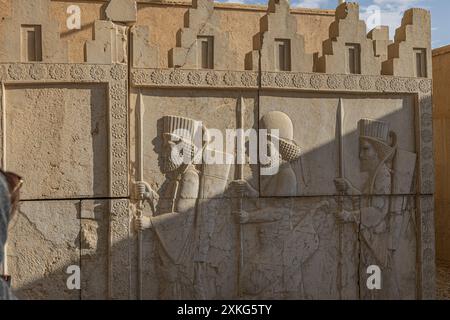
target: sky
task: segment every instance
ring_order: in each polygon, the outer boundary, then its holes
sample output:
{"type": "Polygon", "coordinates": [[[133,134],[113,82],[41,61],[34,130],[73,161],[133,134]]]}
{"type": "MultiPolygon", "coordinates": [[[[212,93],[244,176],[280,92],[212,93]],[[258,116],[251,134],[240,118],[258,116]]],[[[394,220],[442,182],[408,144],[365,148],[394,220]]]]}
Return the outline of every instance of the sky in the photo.
{"type": "MultiPolygon", "coordinates": [[[[382,25],[388,25],[390,28],[391,38],[396,30],[395,29],[399,27],[404,11],[412,7],[416,7],[425,8],[431,11],[432,17],[432,47],[435,48],[441,47],[446,45],[450,45],[450,1],[446,0],[362,0],[353,2],[359,2],[360,6],[361,18],[365,19],[369,17],[376,17],[373,14],[373,6],[380,8],[380,19],[382,25]]],[[[305,7],[310,8],[333,9],[337,6],[338,0],[291,0],[291,7],[305,7]]],[[[215,0],[221,2],[243,3],[250,4],[265,4],[269,0],[215,0]]],[[[376,22],[374,18],[370,20],[376,22]]],[[[370,24],[370,21],[365,21],[370,24]]]]}

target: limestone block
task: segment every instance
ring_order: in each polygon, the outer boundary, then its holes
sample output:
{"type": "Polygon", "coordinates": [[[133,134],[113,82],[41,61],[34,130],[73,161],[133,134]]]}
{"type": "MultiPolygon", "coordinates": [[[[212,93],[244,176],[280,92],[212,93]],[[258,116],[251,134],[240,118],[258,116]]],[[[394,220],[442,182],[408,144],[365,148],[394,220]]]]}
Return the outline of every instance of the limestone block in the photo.
{"type": "Polygon", "coordinates": [[[79,291],[67,289],[66,281],[69,276],[66,271],[69,266],[80,266],[80,236],[79,201],[33,201],[21,203],[17,214],[11,223],[8,246],[8,255],[9,269],[13,279],[13,290],[20,299],[80,299],[79,291]]]}
{"type": "Polygon", "coordinates": [[[170,231],[177,226],[177,221],[173,220],[170,229],[158,227],[158,221],[153,229],[143,230],[143,278],[144,296],[148,299],[177,299],[182,298],[231,299],[239,297],[249,299],[414,299],[420,296],[422,285],[416,275],[416,260],[421,265],[427,265],[424,260],[418,260],[417,249],[419,238],[415,226],[415,196],[371,196],[367,197],[326,197],[245,199],[241,206],[234,199],[205,199],[202,210],[190,213],[198,219],[196,224],[179,223],[178,228],[190,229],[199,238],[187,238],[184,248],[173,245],[179,242],[181,235],[170,231]],[[366,286],[368,276],[367,269],[371,265],[380,266],[383,286],[381,290],[371,295],[366,286]],[[174,263],[182,267],[184,277],[178,277],[180,269],[174,267],[174,263]],[[380,215],[373,216],[373,210],[378,210],[380,215]],[[242,210],[238,217],[233,210],[242,210]]]}
{"type": "Polygon", "coordinates": [[[436,236],[435,229],[436,224],[435,219],[435,200],[433,196],[420,196],[417,207],[418,207],[420,213],[417,218],[417,225],[420,226],[420,239],[419,254],[421,263],[420,268],[420,275],[422,278],[422,282],[420,288],[421,293],[420,298],[426,300],[431,300],[435,299],[436,291],[436,252],[435,245],[436,241],[435,236],[436,236]]]}
{"type": "Polygon", "coordinates": [[[133,242],[133,229],[131,225],[132,219],[129,201],[126,199],[116,199],[109,202],[109,229],[108,233],[109,237],[109,267],[108,286],[109,290],[108,295],[108,299],[129,299],[133,297],[132,291],[134,286],[131,282],[133,274],[136,274],[136,270],[132,268],[132,264],[131,260],[137,261],[136,247],[136,242],[133,242]]]}
{"type": "Polygon", "coordinates": [[[127,34],[127,30],[125,26],[122,26],[109,21],[96,20],[94,24],[94,40],[88,40],[86,43],[86,62],[91,63],[101,63],[105,64],[118,63],[127,63],[128,55],[127,34]]]}
{"type": "Polygon", "coordinates": [[[381,62],[387,60],[388,56],[388,47],[392,42],[389,38],[389,28],[386,26],[379,26],[372,30],[368,33],[368,38],[373,40],[374,42],[374,46],[375,54],[376,56],[381,58],[381,62]]]}
{"type": "Polygon", "coordinates": [[[246,203],[249,220],[242,225],[245,242],[244,251],[245,260],[242,278],[243,292],[247,293],[247,298],[306,299],[414,299],[419,296],[416,288],[419,282],[416,276],[416,246],[417,236],[414,222],[415,201],[413,196],[396,197],[318,198],[309,198],[261,199],[256,209],[252,204],[246,203]],[[368,276],[367,269],[371,264],[381,267],[383,288],[370,296],[366,284],[368,276]],[[389,214],[386,210],[379,220],[370,219],[378,203],[391,202],[404,204],[402,211],[389,214]],[[348,214],[345,221],[338,219],[339,208],[343,208],[348,214]]]}
{"type": "MultiPolygon", "coordinates": [[[[413,196],[403,196],[381,197],[363,197],[360,201],[360,266],[361,300],[414,300],[419,298],[422,292],[420,279],[417,274],[417,262],[419,257],[419,265],[424,265],[428,263],[417,255],[418,250],[421,246],[416,223],[416,207],[417,199],[413,196]],[[367,271],[369,267],[375,265],[380,267],[382,288],[378,290],[370,290],[366,285],[368,275],[367,271]],[[393,206],[380,222],[373,218],[373,212],[370,207],[364,208],[369,202],[378,209],[383,202],[393,206]]],[[[380,212],[388,212],[382,210],[376,209],[380,212]]],[[[433,276],[434,272],[428,276],[433,276]]]]}
{"type": "Polygon", "coordinates": [[[109,244],[108,230],[109,228],[109,201],[105,200],[84,200],[80,202],[81,220],[81,228],[80,232],[81,254],[80,260],[81,272],[81,299],[84,300],[108,299],[108,266],[109,244]]]}
{"type": "Polygon", "coordinates": [[[290,12],[289,0],[270,0],[267,13],[260,21],[260,32],[255,36],[254,47],[254,51],[248,54],[247,59],[247,69],[257,70],[259,67],[259,56],[258,51],[260,51],[261,59],[261,71],[297,71],[312,72],[313,62],[312,55],[305,52],[305,46],[304,37],[297,33],[297,20],[290,12]]]}
{"type": "Polygon", "coordinates": [[[6,87],[5,98],[7,167],[25,177],[26,181],[24,185],[22,195],[22,199],[48,199],[90,197],[90,196],[105,197],[109,195],[108,152],[108,136],[109,136],[105,88],[101,85],[78,85],[72,86],[47,84],[6,87]]]}
{"type": "Polygon", "coordinates": [[[237,59],[237,55],[228,45],[230,34],[221,30],[220,20],[214,10],[214,2],[211,0],[194,0],[192,8],[188,10],[185,16],[185,27],[179,30],[177,34],[176,45],[169,53],[169,67],[192,69],[200,69],[237,70],[238,63],[237,59]]]}
{"type": "Polygon", "coordinates": [[[114,22],[127,23],[132,23],[136,22],[137,18],[137,5],[135,0],[110,0],[107,7],[105,11],[108,19],[114,22]]]}
{"type": "Polygon", "coordinates": [[[25,62],[32,61],[55,62],[68,62],[68,57],[67,42],[60,39],[59,28],[59,22],[51,15],[49,9],[51,0],[16,0],[12,1],[12,15],[1,21],[0,26],[0,62],[25,62]]]}
{"type": "Polygon", "coordinates": [[[349,73],[354,73],[366,75],[380,75],[384,52],[383,45],[387,45],[388,37],[387,27],[382,27],[381,31],[376,31],[366,36],[366,25],[364,21],[359,19],[359,4],[345,2],[337,6],[335,20],[330,26],[329,31],[329,38],[323,42],[323,54],[319,57],[315,68],[318,72],[344,74],[349,73]],[[356,55],[353,59],[349,58],[352,54],[356,55]],[[349,53],[350,48],[353,52],[349,53]],[[350,66],[355,64],[355,67],[350,66]]]}
{"type": "Polygon", "coordinates": [[[154,68],[158,67],[158,63],[159,59],[158,47],[151,44],[149,40],[149,36],[150,30],[148,26],[134,26],[131,31],[132,49],[132,64],[134,68],[154,68]]]}
{"type": "Polygon", "coordinates": [[[177,234],[167,229],[151,229],[143,231],[143,293],[145,299],[176,299],[181,297],[190,298],[225,299],[234,297],[237,291],[236,284],[237,276],[239,239],[237,235],[237,227],[236,220],[232,214],[233,202],[229,199],[203,199],[198,206],[202,207],[198,211],[189,213],[198,220],[196,224],[180,224],[176,226],[175,221],[171,228],[177,227],[186,229],[190,232],[195,232],[199,237],[188,237],[183,248],[174,244],[181,239],[177,234]],[[184,277],[179,277],[168,256],[175,258],[183,269],[184,277]],[[176,258],[178,252],[182,252],[181,258],[176,258]],[[194,281],[194,273],[199,277],[194,281]],[[173,290],[177,285],[181,290],[173,290]],[[155,231],[159,232],[158,237],[155,231]]]}
{"type": "MultiPolygon", "coordinates": [[[[303,93],[285,93],[279,96],[263,93],[260,99],[260,118],[273,111],[284,112],[293,125],[293,141],[300,149],[300,158],[281,164],[279,173],[274,176],[260,177],[261,183],[260,193],[265,196],[286,196],[278,192],[283,188],[274,187],[281,176],[288,172],[290,177],[292,170],[295,176],[292,188],[285,188],[289,195],[305,196],[338,195],[333,180],[339,176],[341,168],[344,176],[355,189],[364,194],[412,194],[416,191],[415,174],[418,167],[415,134],[414,99],[408,95],[392,96],[387,95],[371,96],[322,95],[303,93]],[[385,162],[387,168],[398,167],[395,185],[387,186],[383,189],[367,189],[375,176],[376,184],[382,180],[383,170],[374,172],[370,176],[360,156],[360,119],[379,120],[386,133],[393,131],[392,136],[381,137],[379,142],[386,146],[386,152],[395,150],[392,148],[394,133],[396,137],[397,147],[393,162],[389,159],[385,162]],[[339,98],[342,98],[344,114],[342,139],[343,143],[342,159],[339,144],[341,135],[339,131],[339,98]]],[[[388,154],[380,151],[378,164],[388,154]]],[[[289,136],[281,137],[289,141],[289,136]]],[[[290,122],[285,120],[284,127],[290,122]]]]}
{"type": "Polygon", "coordinates": [[[388,48],[388,60],[383,63],[383,74],[408,77],[417,77],[417,71],[416,50],[422,50],[425,57],[423,62],[425,65],[425,78],[432,78],[432,72],[431,34],[431,21],[430,12],[424,9],[413,8],[405,11],[401,25],[396,31],[394,41],[388,48]]]}

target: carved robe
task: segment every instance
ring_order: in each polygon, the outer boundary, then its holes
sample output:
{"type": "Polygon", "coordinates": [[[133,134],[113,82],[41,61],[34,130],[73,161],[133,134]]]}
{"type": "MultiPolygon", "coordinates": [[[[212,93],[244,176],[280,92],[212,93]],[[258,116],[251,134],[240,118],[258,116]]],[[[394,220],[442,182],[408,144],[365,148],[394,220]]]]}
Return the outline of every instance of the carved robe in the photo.
{"type": "MultiPolygon", "coordinates": [[[[277,205],[264,206],[250,213],[250,222],[257,223],[257,227],[259,239],[259,245],[254,253],[245,262],[244,273],[242,282],[244,294],[261,299],[300,299],[306,297],[303,288],[302,264],[317,250],[319,241],[317,233],[311,220],[307,217],[302,218],[297,224],[293,226],[293,199],[280,199],[277,205]]],[[[296,196],[297,192],[297,183],[294,171],[288,162],[281,166],[278,174],[265,180],[266,195],[276,197],[296,196]]]]}
{"type": "Polygon", "coordinates": [[[158,240],[159,265],[160,283],[160,299],[192,299],[194,296],[194,268],[193,259],[196,245],[195,236],[195,221],[196,205],[199,189],[199,175],[194,165],[188,165],[184,171],[172,182],[173,197],[171,201],[172,212],[161,214],[152,218],[152,225],[158,240]]]}
{"type": "MultiPolygon", "coordinates": [[[[364,284],[366,275],[363,276],[363,282],[362,299],[374,298],[389,299],[396,299],[415,298],[414,280],[414,270],[400,270],[403,265],[409,266],[411,264],[401,259],[412,259],[413,266],[415,253],[414,246],[413,213],[407,198],[403,196],[390,197],[386,196],[393,193],[393,181],[390,169],[383,165],[374,182],[373,195],[362,199],[360,206],[360,219],[361,259],[363,270],[372,265],[378,265],[382,271],[382,291],[366,290],[364,284]]],[[[367,184],[364,189],[365,193],[370,192],[367,184]]],[[[407,179],[410,187],[412,179],[407,179]]]]}

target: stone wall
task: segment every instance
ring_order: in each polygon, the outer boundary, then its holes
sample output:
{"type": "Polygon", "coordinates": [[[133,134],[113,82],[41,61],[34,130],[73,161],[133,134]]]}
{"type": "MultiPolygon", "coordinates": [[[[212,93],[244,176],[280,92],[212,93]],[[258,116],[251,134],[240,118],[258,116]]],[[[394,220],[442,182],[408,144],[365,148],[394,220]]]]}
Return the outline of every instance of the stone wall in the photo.
{"type": "Polygon", "coordinates": [[[449,143],[448,134],[448,130],[450,115],[450,96],[447,91],[450,84],[448,77],[448,72],[450,72],[450,46],[445,47],[433,50],[433,73],[434,83],[433,87],[434,97],[434,108],[433,117],[435,125],[434,130],[436,145],[435,153],[436,171],[436,227],[436,236],[437,240],[436,245],[436,250],[437,258],[446,261],[450,261],[450,231],[449,198],[448,184],[449,180],[448,163],[448,149],[449,143]]]}
{"type": "Polygon", "coordinates": [[[20,211],[12,223],[8,252],[8,266],[19,298],[126,299],[219,299],[242,298],[281,299],[426,299],[434,297],[434,183],[430,25],[429,12],[421,9],[408,10],[392,42],[386,26],[368,32],[355,3],[342,4],[334,11],[291,9],[286,0],[270,0],[267,7],[220,4],[207,0],[159,3],[144,1],[79,2],[83,19],[81,30],[66,30],[66,1],[31,0],[1,1],[0,8],[7,13],[0,25],[0,53],[2,166],[23,175],[26,179],[20,211]],[[280,136],[269,136],[281,146],[280,154],[269,163],[251,162],[252,150],[266,148],[267,135],[222,140],[231,129],[279,130],[280,136]],[[239,141],[247,151],[245,164],[201,163],[190,153],[217,159],[243,158],[234,142],[239,141]],[[381,268],[383,288],[374,292],[365,287],[368,266],[375,265],[381,268]],[[81,291],[67,290],[65,270],[72,264],[81,267],[81,291]],[[178,145],[189,149],[186,164],[175,163],[168,158],[178,145]],[[279,172],[268,176],[263,173],[279,160],[279,172]],[[198,134],[206,138],[197,145],[191,144],[188,139],[198,134]],[[231,141],[231,149],[222,147],[231,141]]]}

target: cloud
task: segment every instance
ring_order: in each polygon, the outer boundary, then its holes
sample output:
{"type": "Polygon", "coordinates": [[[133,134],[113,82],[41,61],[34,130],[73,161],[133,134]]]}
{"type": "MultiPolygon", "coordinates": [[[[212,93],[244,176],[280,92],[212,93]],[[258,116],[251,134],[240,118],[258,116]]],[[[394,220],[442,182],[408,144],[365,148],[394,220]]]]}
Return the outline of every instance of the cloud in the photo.
{"type": "MultiPolygon", "coordinates": [[[[374,5],[379,7],[380,13],[380,25],[386,25],[389,27],[390,33],[391,38],[393,38],[396,29],[400,26],[404,11],[412,7],[426,7],[425,5],[431,1],[429,0],[375,0],[371,1],[368,1],[368,5],[374,5]]],[[[361,7],[361,19],[366,20],[370,15],[372,13],[367,11],[369,7],[361,7]]]]}

